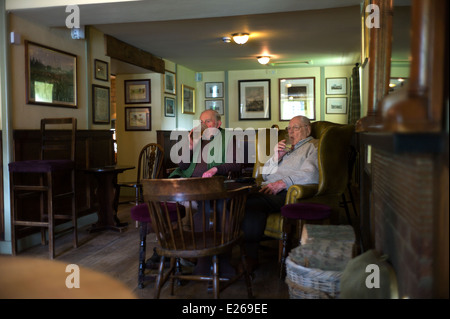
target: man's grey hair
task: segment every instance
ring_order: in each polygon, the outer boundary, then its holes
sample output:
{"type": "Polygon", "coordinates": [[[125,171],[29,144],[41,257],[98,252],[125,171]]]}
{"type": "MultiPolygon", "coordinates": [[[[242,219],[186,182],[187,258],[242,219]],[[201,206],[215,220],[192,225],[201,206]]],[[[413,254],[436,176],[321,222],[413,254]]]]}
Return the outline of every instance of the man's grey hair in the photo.
{"type": "Polygon", "coordinates": [[[201,114],[205,113],[206,112],[212,112],[214,113],[216,122],[221,121],[221,116],[218,112],[214,110],[208,109],[209,110],[204,110],[201,114]]]}

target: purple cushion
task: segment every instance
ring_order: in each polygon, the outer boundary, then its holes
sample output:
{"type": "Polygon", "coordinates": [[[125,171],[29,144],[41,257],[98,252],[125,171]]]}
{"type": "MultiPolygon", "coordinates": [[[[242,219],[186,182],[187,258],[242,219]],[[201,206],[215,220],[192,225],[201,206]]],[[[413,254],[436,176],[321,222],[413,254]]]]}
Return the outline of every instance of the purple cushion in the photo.
{"type": "MultiPolygon", "coordinates": [[[[131,208],[131,216],[133,220],[141,222],[146,222],[151,223],[150,212],[149,214],[148,204],[146,203],[142,203],[131,208]]],[[[172,221],[176,221],[177,219],[176,203],[167,203],[167,207],[169,212],[170,220],[172,221]]],[[[185,215],[185,210],[184,206],[179,205],[180,215],[182,219],[185,215]]],[[[160,206],[164,208],[162,202],[160,206]]]]}
{"type": "Polygon", "coordinates": [[[315,203],[295,203],[286,205],[281,208],[281,216],[292,219],[313,220],[318,220],[330,218],[329,217],[331,213],[331,208],[327,205],[315,203]]]}
{"type": "Polygon", "coordinates": [[[22,173],[20,172],[31,173],[43,173],[58,170],[66,170],[73,169],[75,166],[74,162],[70,160],[30,160],[26,161],[20,161],[9,163],[9,172],[15,172],[22,173]]]}

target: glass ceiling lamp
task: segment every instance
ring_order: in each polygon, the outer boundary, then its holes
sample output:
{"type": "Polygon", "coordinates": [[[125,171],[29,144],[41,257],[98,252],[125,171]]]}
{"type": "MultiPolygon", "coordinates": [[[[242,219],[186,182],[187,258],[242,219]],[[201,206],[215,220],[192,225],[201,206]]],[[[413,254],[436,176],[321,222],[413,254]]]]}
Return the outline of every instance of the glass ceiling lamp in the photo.
{"type": "Polygon", "coordinates": [[[264,65],[268,63],[270,61],[270,57],[268,56],[258,56],[257,59],[259,63],[264,65]]]}
{"type": "Polygon", "coordinates": [[[231,35],[233,36],[232,37],[235,42],[235,43],[240,44],[244,44],[248,41],[249,37],[249,34],[247,33],[235,33],[231,35]]]}

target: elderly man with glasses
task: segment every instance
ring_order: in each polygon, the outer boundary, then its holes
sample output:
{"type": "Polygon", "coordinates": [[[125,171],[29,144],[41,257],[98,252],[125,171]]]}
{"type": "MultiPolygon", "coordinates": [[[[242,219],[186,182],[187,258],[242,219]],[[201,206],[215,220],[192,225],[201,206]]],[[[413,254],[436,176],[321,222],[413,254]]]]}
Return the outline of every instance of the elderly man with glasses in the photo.
{"type": "Polygon", "coordinates": [[[296,116],[290,120],[287,130],[289,135],[289,141],[285,140],[281,140],[276,146],[274,150],[274,155],[265,163],[262,174],[263,180],[262,187],[259,193],[250,194],[247,200],[246,211],[242,228],[244,232],[247,254],[247,263],[252,271],[257,267],[258,261],[258,251],[259,243],[263,237],[267,216],[271,213],[279,211],[284,204],[288,187],[294,184],[317,184],[319,179],[317,148],[316,140],[311,137],[311,128],[309,119],[303,116],[296,116]]]}

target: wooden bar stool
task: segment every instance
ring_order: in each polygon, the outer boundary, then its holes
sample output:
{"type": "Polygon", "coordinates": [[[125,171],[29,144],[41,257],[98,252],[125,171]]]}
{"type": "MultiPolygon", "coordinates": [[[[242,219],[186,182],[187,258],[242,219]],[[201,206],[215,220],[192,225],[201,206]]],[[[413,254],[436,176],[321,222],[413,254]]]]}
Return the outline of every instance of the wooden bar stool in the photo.
{"type": "Polygon", "coordinates": [[[288,245],[292,239],[289,236],[290,232],[290,226],[294,220],[296,223],[296,230],[300,246],[301,241],[303,227],[306,222],[323,223],[330,219],[331,211],[331,207],[327,205],[316,203],[295,203],[286,205],[281,208],[281,213],[283,221],[282,246],[280,268],[280,278],[284,278],[285,274],[285,264],[287,255],[288,245]]]}
{"type": "Polygon", "coordinates": [[[40,158],[36,160],[16,161],[9,164],[11,196],[12,224],[11,230],[13,255],[17,255],[17,228],[41,227],[41,244],[46,245],[46,238],[45,227],[48,230],[49,256],[52,260],[55,256],[55,219],[71,220],[73,231],[73,247],[78,247],[77,230],[77,221],[75,199],[75,137],[78,121],[74,118],[41,119],[41,145],[40,158]],[[34,211],[23,212],[23,208],[19,213],[18,205],[20,203],[22,208],[29,206],[35,193],[39,196],[39,216],[31,216],[34,211]],[[70,203],[64,203],[61,199],[70,198],[70,203]],[[70,125],[70,132],[62,129],[70,125]],[[48,129],[49,125],[58,129],[48,129]]]}

